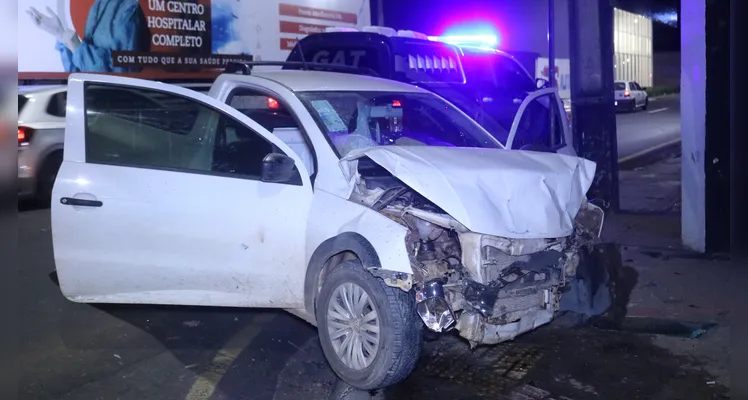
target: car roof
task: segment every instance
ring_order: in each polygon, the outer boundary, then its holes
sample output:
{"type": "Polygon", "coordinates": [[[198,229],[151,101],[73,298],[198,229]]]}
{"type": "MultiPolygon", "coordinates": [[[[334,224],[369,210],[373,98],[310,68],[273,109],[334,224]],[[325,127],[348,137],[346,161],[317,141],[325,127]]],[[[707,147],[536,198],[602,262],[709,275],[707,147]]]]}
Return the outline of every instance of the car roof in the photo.
{"type": "Polygon", "coordinates": [[[418,87],[397,81],[369,76],[347,73],[329,72],[323,71],[254,69],[251,75],[273,81],[285,86],[291,90],[296,92],[319,91],[378,91],[430,93],[418,87]]]}

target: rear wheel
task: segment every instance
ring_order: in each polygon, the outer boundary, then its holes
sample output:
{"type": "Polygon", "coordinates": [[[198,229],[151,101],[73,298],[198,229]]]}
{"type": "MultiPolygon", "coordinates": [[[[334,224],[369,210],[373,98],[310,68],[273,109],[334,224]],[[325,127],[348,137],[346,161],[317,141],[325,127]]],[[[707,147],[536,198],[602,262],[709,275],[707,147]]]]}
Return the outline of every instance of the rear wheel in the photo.
{"type": "Polygon", "coordinates": [[[333,269],[325,279],[316,304],[316,315],[321,346],[332,369],[341,379],[354,387],[365,390],[371,390],[393,385],[403,380],[413,371],[420,355],[422,344],[422,324],[416,312],[414,296],[399,289],[386,286],[382,280],[365,271],[358,261],[348,261],[333,269]]]}
{"type": "Polygon", "coordinates": [[[645,110],[647,110],[648,106],[648,98],[645,98],[645,101],[642,109],[645,110]]]}
{"type": "Polygon", "coordinates": [[[628,109],[629,112],[632,113],[636,112],[636,102],[637,101],[634,100],[630,101],[628,109]]]}
{"type": "Polygon", "coordinates": [[[41,168],[37,176],[37,201],[42,205],[49,205],[51,201],[53,187],[60,167],[63,160],[63,154],[60,150],[48,156],[43,163],[41,168]]]}

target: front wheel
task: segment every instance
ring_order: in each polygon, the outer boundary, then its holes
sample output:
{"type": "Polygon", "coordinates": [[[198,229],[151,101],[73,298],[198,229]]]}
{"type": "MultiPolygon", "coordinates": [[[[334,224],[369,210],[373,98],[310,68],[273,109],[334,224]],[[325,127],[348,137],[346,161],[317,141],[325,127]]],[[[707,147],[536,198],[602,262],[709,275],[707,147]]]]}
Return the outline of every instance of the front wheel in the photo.
{"type": "Polygon", "coordinates": [[[416,311],[414,296],[399,289],[386,286],[382,280],[371,275],[357,261],[349,261],[338,266],[326,277],[316,303],[316,316],[321,346],[332,369],[342,380],[359,389],[372,390],[389,386],[404,380],[415,368],[422,346],[422,323],[416,311]]]}

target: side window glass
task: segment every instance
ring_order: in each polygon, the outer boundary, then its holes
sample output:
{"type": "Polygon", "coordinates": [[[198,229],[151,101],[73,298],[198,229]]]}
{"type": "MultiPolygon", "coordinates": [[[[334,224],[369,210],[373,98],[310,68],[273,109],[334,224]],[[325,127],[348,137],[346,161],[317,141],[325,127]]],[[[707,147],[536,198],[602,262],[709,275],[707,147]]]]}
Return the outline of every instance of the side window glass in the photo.
{"type": "Polygon", "coordinates": [[[66,113],[66,100],[67,92],[62,92],[56,94],[52,96],[47,106],[46,112],[50,115],[57,117],[65,117],[66,113]]]}
{"type": "MultiPolygon", "coordinates": [[[[195,100],[171,93],[139,88],[132,89],[102,85],[87,85],[85,92],[86,130],[86,162],[136,167],[232,176],[260,180],[262,173],[263,161],[268,154],[282,152],[260,135],[233,118],[195,100]]],[[[297,177],[290,184],[301,184],[301,179],[297,177]]]]}
{"type": "Polygon", "coordinates": [[[282,102],[261,92],[246,88],[240,88],[232,93],[229,100],[229,105],[241,112],[262,126],[290,147],[302,161],[310,175],[314,175],[315,169],[314,154],[293,114],[282,102]]]}
{"type": "Polygon", "coordinates": [[[560,110],[553,94],[547,94],[536,98],[530,102],[521,116],[517,130],[512,145],[512,149],[521,149],[526,146],[530,147],[553,148],[557,148],[565,144],[563,124],[567,123],[565,117],[560,110]],[[551,116],[553,116],[553,124],[551,124],[551,116]]]}
{"type": "Polygon", "coordinates": [[[277,128],[300,128],[289,111],[280,101],[266,95],[250,89],[237,89],[230,97],[229,105],[246,115],[271,132],[277,128]]]}

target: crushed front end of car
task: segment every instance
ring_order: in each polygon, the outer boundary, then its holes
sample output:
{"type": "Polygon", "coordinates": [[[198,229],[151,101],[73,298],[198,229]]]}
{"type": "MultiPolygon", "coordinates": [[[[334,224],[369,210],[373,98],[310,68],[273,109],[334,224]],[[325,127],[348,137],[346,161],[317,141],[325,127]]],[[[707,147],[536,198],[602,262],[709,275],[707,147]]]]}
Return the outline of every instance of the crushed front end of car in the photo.
{"type": "Polygon", "coordinates": [[[418,312],[427,327],[437,333],[456,328],[460,335],[473,344],[494,344],[513,339],[518,335],[550,322],[559,309],[560,299],[568,283],[576,278],[577,268],[584,252],[589,252],[599,234],[603,218],[603,210],[586,202],[580,209],[573,235],[561,238],[531,239],[512,239],[470,232],[450,216],[411,207],[389,207],[382,210],[385,214],[401,220],[411,229],[407,244],[414,269],[414,284],[418,312]]]}
{"type": "MultiPolygon", "coordinates": [[[[423,162],[423,158],[407,158],[419,149],[393,149],[385,156],[371,161],[377,154],[370,151],[357,165],[357,183],[350,200],[369,207],[407,227],[406,246],[413,273],[408,282],[415,292],[417,310],[425,325],[433,331],[442,332],[455,329],[473,345],[501,343],[548,323],[560,309],[560,300],[576,278],[579,264],[586,261],[601,232],[604,215],[602,209],[588,202],[585,196],[587,181],[582,182],[577,161],[554,154],[549,156],[508,152],[498,154],[511,166],[524,162],[528,167],[516,168],[517,183],[503,182],[499,189],[463,184],[477,178],[453,174],[448,164],[435,165],[438,161],[423,162]],[[501,226],[482,224],[494,229],[492,233],[530,226],[566,234],[555,237],[510,237],[476,232],[465,225],[478,226],[487,216],[515,220],[501,226]],[[515,187],[525,188],[528,181],[542,182],[522,196],[534,200],[545,194],[547,200],[516,208],[517,212],[503,206],[519,195],[515,187]],[[566,176],[552,183],[552,178],[563,174],[537,169],[559,159],[571,167],[563,172],[566,176]],[[441,179],[449,188],[430,186],[428,179],[441,179]],[[470,201],[489,205],[482,210],[468,207],[470,201]],[[566,187],[573,187],[568,193],[560,192],[566,187]],[[423,174],[416,169],[425,164],[423,174]],[[461,184],[468,189],[456,190],[461,184]],[[449,212],[437,202],[448,206],[449,212]],[[551,218],[554,211],[559,218],[551,218]]],[[[500,163],[492,158],[486,157],[487,162],[500,163]]]]}

